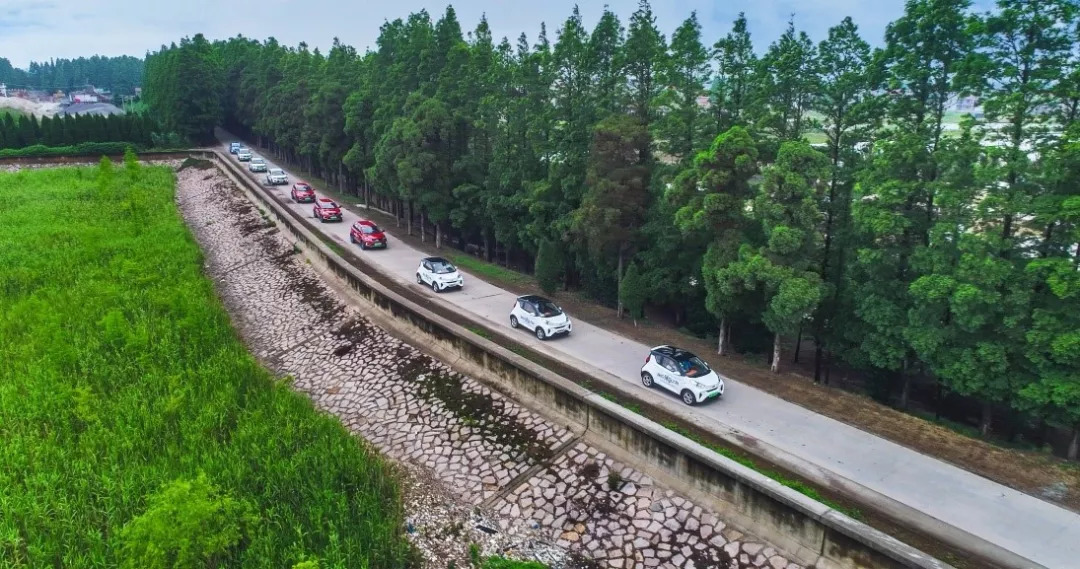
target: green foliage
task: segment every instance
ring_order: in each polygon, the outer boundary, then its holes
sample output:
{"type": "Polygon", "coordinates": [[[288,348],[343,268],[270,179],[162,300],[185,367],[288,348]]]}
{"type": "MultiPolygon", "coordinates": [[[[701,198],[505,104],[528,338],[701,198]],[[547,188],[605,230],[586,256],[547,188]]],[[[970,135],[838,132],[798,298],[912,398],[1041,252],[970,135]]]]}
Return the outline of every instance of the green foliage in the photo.
{"type": "Polygon", "coordinates": [[[4,443],[0,446],[1,557],[19,566],[38,567],[62,558],[66,567],[133,566],[215,566],[287,567],[311,554],[330,566],[406,567],[410,550],[402,535],[403,516],[396,482],[382,460],[355,440],[335,419],[315,411],[307,399],[276,383],[240,343],[210,281],[203,275],[201,254],[175,209],[172,170],[145,165],[136,171],[115,168],[107,160],[101,167],[36,170],[0,174],[0,335],[0,414],[3,418],[4,443]]]}
{"type": "Polygon", "coordinates": [[[48,91],[80,89],[88,85],[128,96],[134,93],[134,88],[141,85],[144,67],[142,59],[131,56],[123,56],[111,57],[96,55],[91,57],[81,57],[74,59],[51,59],[46,62],[32,61],[26,69],[15,69],[6,58],[0,58],[0,83],[6,83],[11,89],[15,87],[48,91]]]}
{"type": "Polygon", "coordinates": [[[9,117],[0,122],[0,152],[41,147],[62,147],[88,143],[127,143],[142,147],[150,146],[153,142],[149,130],[153,128],[151,123],[144,117],[133,115],[110,115],[106,118],[89,116],[81,116],[43,117],[40,122],[32,115],[24,115],[14,119],[9,117]]]}
{"type": "Polygon", "coordinates": [[[546,240],[541,242],[537,256],[534,272],[540,289],[548,294],[553,294],[558,288],[562,278],[564,269],[564,257],[558,244],[546,240]]]}
{"type": "MultiPolygon", "coordinates": [[[[183,38],[178,44],[149,55],[146,61],[146,84],[144,97],[151,113],[160,120],[166,132],[174,132],[183,138],[198,144],[205,144],[214,140],[213,130],[223,119],[222,94],[224,86],[224,76],[221,58],[202,34],[197,34],[192,38],[183,38]]],[[[300,113],[292,112],[286,116],[295,117],[300,113]]]]}
{"type": "Polygon", "coordinates": [[[631,263],[624,274],[620,283],[619,295],[621,303],[626,309],[629,314],[635,321],[643,317],[643,311],[645,303],[647,299],[647,292],[646,285],[636,263],[631,263]]]}
{"type": "Polygon", "coordinates": [[[251,505],[221,494],[203,475],[193,480],[179,480],[165,484],[159,492],[149,497],[147,509],[122,527],[119,534],[121,566],[126,568],[153,569],[196,569],[219,564],[230,548],[234,547],[246,536],[247,526],[256,522],[251,505]]]}
{"type": "Polygon", "coordinates": [[[482,569],[547,569],[547,566],[541,563],[533,561],[525,561],[509,559],[499,556],[491,556],[483,560],[482,569]]]}

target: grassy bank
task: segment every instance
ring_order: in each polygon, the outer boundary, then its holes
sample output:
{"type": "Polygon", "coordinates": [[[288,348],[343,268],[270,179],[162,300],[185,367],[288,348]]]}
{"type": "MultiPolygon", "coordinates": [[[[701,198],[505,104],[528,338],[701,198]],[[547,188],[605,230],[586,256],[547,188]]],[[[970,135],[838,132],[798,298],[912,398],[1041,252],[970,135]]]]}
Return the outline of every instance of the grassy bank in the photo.
{"type": "Polygon", "coordinates": [[[0,567],[171,567],[188,558],[200,566],[285,568],[317,558],[321,567],[403,568],[410,552],[401,535],[402,514],[396,481],[381,459],[354,439],[332,418],[315,412],[309,402],[271,379],[239,342],[210,282],[201,274],[201,253],[176,212],[171,171],[132,165],[114,170],[76,168],[0,173],[0,441],[0,567]]]}

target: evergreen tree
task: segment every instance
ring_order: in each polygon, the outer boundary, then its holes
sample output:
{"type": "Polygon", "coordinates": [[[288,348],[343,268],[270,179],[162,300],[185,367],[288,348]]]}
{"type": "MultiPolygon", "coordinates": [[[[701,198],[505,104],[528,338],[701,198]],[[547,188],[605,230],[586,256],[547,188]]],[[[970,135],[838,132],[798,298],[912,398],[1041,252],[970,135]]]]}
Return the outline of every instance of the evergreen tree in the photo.
{"type": "Polygon", "coordinates": [[[712,133],[713,137],[735,126],[748,126],[747,110],[750,105],[754,71],[758,66],[744,13],[740,13],[734,22],[732,31],[714,45],[717,72],[710,93],[710,103],[715,124],[712,133]]]}
{"type": "Polygon", "coordinates": [[[705,86],[709,79],[709,54],[701,41],[701,28],[695,11],[672,35],[671,51],[663,71],[663,83],[666,87],[660,96],[663,113],[660,129],[660,139],[664,141],[665,152],[680,161],[683,167],[691,165],[695,153],[703,144],[705,129],[703,109],[698,100],[705,92],[705,86]]]}
{"type": "Polygon", "coordinates": [[[630,263],[620,283],[619,294],[619,300],[633,320],[636,327],[637,321],[643,317],[643,311],[647,296],[647,292],[646,285],[636,263],[630,263]]]}
{"type": "Polygon", "coordinates": [[[558,287],[563,275],[564,260],[561,250],[555,242],[548,240],[541,240],[536,258],[534,271],[538,284],[543,292],[547,294],[554,294],[558,287]]]}

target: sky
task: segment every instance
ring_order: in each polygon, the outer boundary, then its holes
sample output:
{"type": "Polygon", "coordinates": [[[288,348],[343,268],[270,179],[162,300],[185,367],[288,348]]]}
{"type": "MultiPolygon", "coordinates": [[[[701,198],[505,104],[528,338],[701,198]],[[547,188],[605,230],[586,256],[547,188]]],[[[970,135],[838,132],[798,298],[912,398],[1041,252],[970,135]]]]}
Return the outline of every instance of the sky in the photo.
{"type": "MultiPolygon", "coordinates": [[[[434,20],[445,11],[447,0],[110,0],[92,3],[75,0],[0,0],[0,57],[7,57],[15,67],[25,68],[30,61],[96,55],[144,55],[182,37],[202,33],[212,40],[241,35],[261,39],[272,36],[290,46],[305,40],[309,46],[327,50],[335,36],[361,52],[374,47],[382,22],[405,17],[411,12],[426,8],[434,20]]],[[[793,13],[797,28],[807,31],[816,42],[826,37],[828,28],[851,15],[869,43],[880,46],[887,23],[902,14],[904,0],[755,0],[747,3],[722,0],[653,0],[652,5],[658,26],[667,38],[692,11],[697,11],[707,46],[728,32],[739,11],[745,11],[756,49],[763,50],[782,33],[793,13]]],[[[485,13],[496,39],[506,35],[513,42],[522,31],[534,41],[542,21],[546,22],[552,43],[556,38],[556,31],[570,14],[575,3],[579,5],[588,30],[593,28],[606,3],[625,25],[636,7],[636,0],[454,0],[453,4],[464,31],[471,30],[485,13]]]]}

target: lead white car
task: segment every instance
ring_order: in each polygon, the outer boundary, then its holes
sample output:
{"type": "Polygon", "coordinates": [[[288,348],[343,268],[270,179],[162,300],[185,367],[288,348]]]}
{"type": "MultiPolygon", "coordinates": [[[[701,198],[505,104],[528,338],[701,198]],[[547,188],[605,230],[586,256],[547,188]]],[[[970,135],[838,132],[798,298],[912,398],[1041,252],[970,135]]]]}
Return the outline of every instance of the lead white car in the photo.
{"type": "Polygon", "coordinates": [[[535,295],[525,295],[517,298],[510,314],[510,324],[512,328],[522,327],[532,330],[538,339],[545,340],[555,335],[570,334],[572,330],[572,324],[568,316],[556,305],[548,299],[535,295]]]}
{"type": "Polygon", "coordinates": [[[463,276],[452,263],[441,257],[428,257],[422,259],[416,273],[416,279],[418,284],[430,286],[434,292],[438,293],[450,288],[462,288],[464,283],[463,276]]]}
{"type": "Polygon", "coordinates": [[[692,353],[672,346],[665,345],[652,348],[641,369],[641,380],[643,385],[648,388],[658,385],[678,395],[685,404],[694,405],[708,400],[722,397],[724,392],[724,382],[705,362],[692,353]]]}
{"type": "Polygon", "coordinates": [[[266,176],[266,183],[269,185],[282,185],[287,184],[288,180],[284,171],[278,168],[274,168],[269,170],[266,176]]]}

